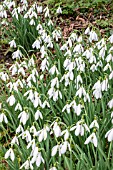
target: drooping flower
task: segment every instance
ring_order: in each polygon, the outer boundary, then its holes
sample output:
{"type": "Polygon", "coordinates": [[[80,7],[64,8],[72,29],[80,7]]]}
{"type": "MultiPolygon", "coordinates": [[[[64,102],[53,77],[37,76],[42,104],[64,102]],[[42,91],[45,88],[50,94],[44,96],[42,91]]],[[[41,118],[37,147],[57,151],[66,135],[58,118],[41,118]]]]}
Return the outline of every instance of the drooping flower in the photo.
{"type": "Polygon", "coordinates": [[[57,13],[58,14],[62,14],[62,10],[60,6],[57,8],[56,14],[57,13]]]}
{"type": "Polygon", "coordinates": [[[14,161],[15,157],[14,153],[12,148],[10,148],[5,154],[5,158],[6,160],[9,156],[11,160],[14,161]]]}
{"type": "Polygon", "coordinates": [[[97,138],[95,133],[93,132],[86,140],[84,144],[89,144],[89,142],[93,143],[96,148],[97,146],[97,138]]]}
{"type": "Polygon", "coordinates": [[[113,141],[113,128],[107,132],[105,136],[106,139],[107,137],[109,142],[113,141]]]}
{"type": "Polygon", "coordinates": [[[15,95],[11,95],[7,100],[7,104],[8,102],[10,106],[13,106],[15,104],[16,100],[14,96],[15,95]]]}

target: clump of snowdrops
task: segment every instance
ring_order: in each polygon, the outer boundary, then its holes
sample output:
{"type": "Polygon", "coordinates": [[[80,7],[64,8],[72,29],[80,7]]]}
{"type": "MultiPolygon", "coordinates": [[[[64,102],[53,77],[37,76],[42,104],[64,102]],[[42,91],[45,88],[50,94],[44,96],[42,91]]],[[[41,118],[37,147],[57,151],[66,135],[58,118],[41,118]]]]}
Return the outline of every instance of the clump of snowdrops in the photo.
{"type": "MultiPolygon", "coordinates": [[[[18,14],[25,15],[23,16],[34,30],[35,27],[38,37],[34,34],[34,40],[32,43],[31,48],[37,52],[38,56],[34,54],[28,57],[27,50],[16,42],[16,37],[9,42],[11,48],[15,49],[12,55],[14,62],[9,69],[0,72],[0,84],[4,87],[7,98],[2,103],[0,110],[0,127],[7,132],[7,140],[9,144],[4,149],[5,158],[11,170],[25,169],[56,170],[80,170],[82,169],[87,170],[91,169],[102,170],[113,170],[113,87],[113,34],[108,38],[99,38],[97,34],[93,28],[88,27],[82,36],[74,32],[65,40],[63,40],[61,31],[59,29],[51,27],[53,24],[51,20],[48,7],[43,8],[35,3],[29,10],[27,2],[24,0],[22,6],[16,7],[14,1],[4,1],[2,8],[6,5],[10,10],[10,7],[14,6],[12,12],[14,18],[15,16],[18,23],[18,14]],[[36,23],[39,17],[37,14],[43,12],[48,25],[45,26],[45,22],[36,23]],[[24,55],[22,52],[25,50],[24,55]]],[[[7,18],[7,11],[5,14],[5,10],[1,10],[0,14],[3,18],[7,18]]],[[[62,13],[60,6],[56,13],[62,13]]]]}

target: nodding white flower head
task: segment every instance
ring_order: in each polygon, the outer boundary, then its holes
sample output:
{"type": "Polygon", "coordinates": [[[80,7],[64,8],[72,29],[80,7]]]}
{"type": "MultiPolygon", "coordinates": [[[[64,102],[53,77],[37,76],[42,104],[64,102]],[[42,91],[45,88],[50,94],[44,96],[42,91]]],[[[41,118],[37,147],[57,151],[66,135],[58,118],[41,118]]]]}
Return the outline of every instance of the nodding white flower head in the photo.
{"type": "Polygon", "coordinates": [[[89,142],[93,143],[96,148],[97,146],[97,138],[95,133],[93,132],[86,140],[84,144],[89,144],[89,142]]]}
{"type": "Polygon", "coordinates": [[[102,88],[101,90],[101,84],[99,79],[94,85],[92,89],[94,89],[93,94],[96,99],[98,99],[102,97],[102,91],[101,93],[102,88]]]}
{"type": "Polygon", "coordinates": [[[41,106],[43,108],[45,108],[47,106],[49,108],[50,108],[50,104],[45,100],[41,106]]]}
{"type": "Polygon", "coordinates": [[[11,95],[7,100],[7,104],[8,102],[10,106],[13,106],[15,104],[16,100],[14,96],[15,95],[11,95]]]}
{"type": "Polygon", "coordinates": [[[89,133],[90,131],[87,125],[85,125],[87,124],[83,122],[85,121],[81,120],[77,122],[75,127],[74,125],[70,130],[71,131],[75,130],[75,135],[77,136],[81,135],[82,137],[84,134],[84,130],[88,131],[89,133]]]}
{"type": "Polygon", "coordinates": [[[9,42],[10,47],[12,48],[12,47],[16,48],[16,44],[15,40],[13,40],[9,42]]]}
{"type": "Polygon", "coordinates": [[[58,77],[55,77],[55,78],[51,80],[51,88],[55,87],[55,85],[58,89],[59,87],[59,82],[58,77]]]}
{"type": "Polygon", "coordinates": [[[15,111],[19,110],[22,111],[22,107],[19,102],[18,104],[17,102],[16,108],[15,106],[15,111]]]}
{"type": "Polygon", "coordinates": [[[28,161],[24,162],[20,168],[21,169],[25,168],[26,170],[30,169],[33,170],[34,169],[31,162],[29,161],[31,160],[26,160],[28,161]]]}
{"type": "Polygon", "coordinates": [[[36,136],[38,136],[39,143],[40,142],[43,140],[46,140],[47,138],[47,134],[50,130],[48,126],[45,126],[43,129],[39,130],[36,134],[36,136]]]}
{"type": "Polygon", "coordinates": [[[55,167],[53,167],[48,170],[57,170],[57,168],[55,167]]]}
{"type": "Polygon", "coordinates": [[[49,10],[49,8],[47,7],[43,10],[45,13],[44,17],[45,15],[45,18],[50,17],[49,10]]]}
{"type": "Polygon", "coordinates": [[[42,113],[38,110],[37,110],[35,114],[35,120],[38,120],[39,118],[43,119],[42,113]]]}
{"type": "Polygon", "coordinates": [[[12,55],[12,58],[15,59],[20,59],[22,56],[22,54],[20,50],[15,51],[12,55]]]}
{"type": "Polygon", "coordinates": [[[61,129],[57,122],[55,122],[53,128],[54,133],[57,138],[60,136],[61,136],[61,129]]]}
{"type": "Polygon", "coordinates": [[[9,78],[10,77],[6,74],[8,73],[0,72],[0,76],[1,80],[3,80],[5,83],[9,78]]]}
{"type": "Polygon", "coordinates": [[[109,142],[113,141],[113,128],[107,132],[105,136],[106,139],[107,137],[109,142]]]}
{"type": "Polygon", "coordinates": [[[90,125],[89,127],[90,129],[95,127],[99,129],[99,125],[97,121],[98,120],[94,120],[90,125]]]}
{"type": "Polygon", "coordinates": [[[12,148],[10,148],[5,154],[5,158],[6,160],[9,156],[11,160],[14,161],[15,157],[14,153],[12,148]]]}
{"type": "Polygon", "coordinates": [[[61,39],[61,34],[60,30],[56,30],[58,29],[54,30],[52,33],[53,37],[53,40],[54,38],[57,42],[60,37],[61,39]]]}
{"type": "Polygon", "coordinates": [[[90,28],[88,26],[86,30],[85,29],[85,34],[88,35],[90,34],[90,28]]]}
{"type": "Polygon", "coordinates": [[[68,140],[69,136],[69,132],[66,128],[66,130],[64,130],[61,132],[61,136],[64,135],[64,139],[65,141],[68,140]]]}
{"type": "Polygon", "coordinates": [[[55,74],[56,71],[57,76],[59,74],[58,70],[56,66],[57,65],[53,65],[49,71],[50,74],[53,75],[55,74]]]}
{"type": "Polygon", "coordinates": [[[29,114],[26,112],[24,111],[22,112],[18,115],[19,120],[20,118],[20,123],[23,123],[24,126],[29,118],[29,114]]]}
{"type": "Polygon", "coordinates": [[[89,34],[90,34],[89,40],[90,42],[94,41],[98,41],[98,37],[95,31],[92,30],[89,34]]]}
{"type": "Polygon", "coordinates": [[[81,44],[77,44],[74,48],[73,52],[75,52],[79,54],[81,54],[84,50],[81,44]]]}
{"type": "Polygon", "coordinates": [[[3,113],[1,113],[0,116],[0,123],[4,121],[7,125],[8,121],[6,115],[3,113]]]}
{"type": "Polygon", "coordinates": [[[40,47],[41,43],[41,39],[40,38],[38,39],[32,44],[32,48],[40,49],[41,45],[40,47]]]}
{"type": "Polygon", "coordinates": [[[60,157],[63,153],[64,155],[68,148],[70,152],[70,149],[71,151],[70,145],[68,141],[65,141],[59,145],[54,146],[52,149],[52,151],[51,156],[55,156],[58,150],[59,151],[59,155],[60,157]]]}
{"type": "Polygon", "coordinates": [[[111,43],[113,43],[113,33],[108,39],[110,42],[111,43]]]}
{"type": "Polygon", "coordinates": [[[52,25],[53,27],[53,23],[51,19],[50,19],[48,23],[48,26],[51,26],[52,25]]]}
{"type": "Polygon", "coordinates": [[[11,142],[11,146],[13,146],[15,144],[19,145],[18,137],[16,136],[15,135],[11,142]]]}
{"type": "Polygon", "coordinates": [[[35,25],[35,23],[34,19],[31,19],[30,23],[28,24],[32,25],[35,25]]]}
{"type": "Polygon", "coordinates": [[[36,6],[37,12],[38,13],[42,13],[43,9],[42,10],[42,6],[36,6]]]}
{"type": "Polygon", "coordinates": [[[60,6],[57,8],[56,14],[57,13],[58,14],[62,14],[62,10],[60,6]]]}
{"type": "Polygon", "coordinates": [[[108,103],[108,105],[110,109],[113,108],[113,99],[111,99],[108,103]]]}
{"type": "Polygon", "coordinates": [[[27,143],[31,141],[31,136],[29,131],[27,130],[25,131],[18,136],[21,137],[22,135],[22,139],[26,139],[26,141],[27,143]]]}
{"type": "Polygon", "coordinates": [[[21,124],[20,123],[16,130],[16,134],[20,133],[21,131],[23,134],[24,130],[21,124]]]}

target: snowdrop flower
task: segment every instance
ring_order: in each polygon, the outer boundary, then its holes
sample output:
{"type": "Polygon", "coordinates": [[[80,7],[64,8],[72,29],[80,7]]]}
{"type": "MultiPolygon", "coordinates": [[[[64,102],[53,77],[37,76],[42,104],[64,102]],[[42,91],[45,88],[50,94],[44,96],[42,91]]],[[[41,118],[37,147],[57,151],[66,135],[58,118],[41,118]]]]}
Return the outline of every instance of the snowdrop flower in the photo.
{"type": "Polygon", "coordinates": [[[0,116],[0,123],[1,123],[4,121],[7,125],[8,121],[6,115],[3,113],[1,113],[0,116]]]}
{"type": "Polygon", "coordinates": [[[20,118],[20,123],[23,123],[24,126],[29,118],[29,114],[24,111],[22,112],[18,115],[19,120],[20,118]]]}
{"type": "Polygon", "coordinates": [[[66,50],[68,51],[64,54],[64,56],[68,56],[71,57],[72,55],[71,51],[70,50],[66,50]]]}
{"type": "Polygon", "coordinates": [[[107,106],[108,105],[110,109],[113,108],[113,99],[112,99],[108,102],[107,106]]]}
{"type": "Polygon", "coordinates": [[[38,120],[39,118],[43,119],[42,113],[38,110],[37,110],[35,114],[35,120],[38,120]]]}
{"type": "Polygon", "coordinates": [[[79,54],[81,54],[84,50],[81,44],[77,44],[74,48],[73,52],[75,52],[79,54]]]}
{"type": "Polygon", "coordinates": [[[111,80],[113,77],[113,72],[112,70],[109,76],[109,80],[111,80]]]}
{"type": "Polygon", "coordinates": [[[9,79],[9,75],[8,77],[7,73],[5,73],[1,72],[0,74],[0,78],[5,82],[9,79]]]}
{"type": "Polygon", "coordinates": [[[102,48],[101,49],[99,52],[99,57],[100,57],[104,60],[105,53],[106,49],[106,46],[105,46],[102,48]]]}
{"type": "Polygon", "coordinates": [[[66,50],[67,52],[68,49],[67,44],[65,44],[61,46],[60,50],[62,51],[66,50]]]}
{"type": "Polygon", "coordinates": [[[16,74],[18,70],[18,63],[14,64],[8,69],[11,70],[12,70],[12,76],[16,74]]]}
{"type": "Polygon", "coordinates": [[[111,43],[113,43],[113,33],[108,39],[110,42],[111,43]]]}
{"type": "Polygon", "coordinates": [[[58,70],[56,66],[57,65],[54,65],[50,68],[49,73],[52,75],[54,75],[55,71],[57,75],[59,74],[58,70]]]}
{"type": "Polygon", "coordinates": [[[25,78],[25,71],[23,67],[20,67],[18,70],[18,74],[21,73],[25,78]]]}
{"type": "Polygon", "coordinates": [[[55,30],[52,32],[53,38],[53,40],[54,38],[57,42],[60,37],[61,39],[61,34],[60,30],[55,30]]]}
{"type": "Polygon", "coordinates": [[[49,8],[47,6],[44,10],[45,14],[45,18],[49,17],[50,16],[49,12],[49,8]]]}
{"type": "Polygon", "coordinates": [[[99,42],[96,43],[97,48],[100,49],[104,46],[106,46],[106,43],[103,37],[99,42]]]}
{"type": "Polygon", "coordinates": [[[42,60],[41,67],[40,67],[43,72],[45,69],[48,70],[49,62],[48,63],[47,58],[44,58],[44,60],[42,60]]]}
{"type": "Polygon", "coordinates": [[[71,151],[70,145],[68,141],[64,141],[60,146],[60,150],[61,154],[64,154],[67,150],[68,148],[70,152],[70,149],[71,151]]]}
{"type": "Polygon", "coordinates": [[[52,25],[53,27],[53,23],[51,19],[50,19],[48,23],[48,26],[51,26],[52,25]]]}
{"type": "Polygon", "coordinates": [[[81,135],[79,136],[83,136],[84,134],[84,130],[88,131],[89,133],[90,131],[87,125],[86,126],[86,122],[85,124],[83,120],[81,120],[77,122],[75,127],[74,125],[70,130],[71,131],[75,130],[75,135],[77,136],[81,135]]]}
{"type": "Polygon", "coordinates": [[[36,146],[35,139],[33,139],[28,143],[27,148],[28,150],[32,145],[32,150],[35,150],[36,148],[36,146]]]}
{"type": "Polygon", "coordinates": [[[26,139],[26,141],[27,143],[31,141],[31,136],[29,131],[27,130],[25,131],[21,134],[18,136],[21,137],[22,135],[22,139],[26,139]]]}
{"type": "Polygon", "coordinates": [[[62,94],[60,90],[56,90],[55,92],[54,90],[53,96],[53,100],[55,101],[59,100],[58,99],[59,96],[61,100],[62,98],[62,94]]]}
{"type": "Polygon", "coordinates": [[[24,130],[21,124],[20,123],[16,130],[16,134],[20,133],[21,131],[23,134],[24,130]]]}
{"type": "Polygon", "coordinates": [[[99,125],[97,121],[98,120],[94,120],[90,125],[89,127],[90,129],[95,127],[99,129],[99,125]]]}
{"type": "Polygon", "coordinates": [[[55,156],[58,150],[59,152],[59,156],[60,156],[66,152],[68,148],[70,152],[70,149],[71,151],[70,145],[68,141],[64,141],[62,144],[54,146],[52,149],[52,151],[51,156],[55,156]]]}
{"type": "Polygon", "coordinates": [[[22,107],[19,102],[18,104],[17,102],[16,108],[15,106],[15,111],[19,110],[22,111],[22,107]]]}
{"type": "Polygon", "coordinates": [[[64,130],[61,132],[61,136],[64,135],[64,139],[65,141],[68,140],[69,136],[69,132],[66,128],[66,130],[64,130]]]}
{"type": "Polygon", "coordinates": [[[57,139],[60,135],[61,137],[61,129],[57,122],[55,122],[53,128],[54,133],[57,139]]]}
{"type": "Polygon", "coordinates": [[[84,97],[86,95],[86,91],[85,91],[84,87],[81,87],[77,90],[76,95],[77,97],[78,95],[80,99],[81,98],[83,94],[84,97]]]}
{"type": "Polygon", "coordinates": [[[7,100],[7,104],[8,102],[10,106],[13,106],[14,105],[16,101],[14,95],[11,95],[7,100]]]}
{"type": "Polygon", "coordinates": [[[102,97],[101,86],[100,80],[99,80],[94,84],[93,89],[94,89],[93,94],[96,99],[98,99],[102,97]]]}
{"type": "Polygon", "coordinates": [[[15,59],[20,59],[22,56],[22,54],[20,50],[15,51],[12,55],[12,58],[15,59]]]}
{"type": "Polygon", "coordinates": [[[60,6],[57,8],[56,14],[57,13],[58,14],[62,14],[62,10],[60,6]]]}
{"type": "Polygon", "coordinates": [[[41,41],[40,37],[39,39],[38,39],[32,44],[32,48],[40,49],[41,41]]]}
{"type": "Polygon", "coordinates": [[[36,134],[36,136],[38,136],[39,143],[40,142],[43,140],[46,140],[47,138],[47,132],[49,132],[49,130],[50,130],[48,126],[46,126],[41,130],[39,130],[36,134]]]}
{"type": "Polygon", "coordinates": [[[42,6],[37,6],[36,9],[37,9],[37,13],[42,13],[42,6]]]}
{"type": "Polygon", "coordinates": [[[107,132],[105,136],[106,139],[107,137],[109,142],[113,141],[113,128],[107,132]]]}
{"type": "Polygon", "coordinates": [[[67,103],[63,108],[62,111],[63,112],[66,110],[69,115],[70,111],[71,105],[67,103]]]}
{"type": "Polygon", "coordinates": [[[30,23],[28,24],[32,25],[35,25],[35,23],[34,19],[31,19],[30,23]]]}
{"type": "Polygon", "coordinates": [[[35,91],[34,94],[34,100],[32,101],[35,108],[39,106],[40,106],[41,108],[42,104],[40,97],[40,94],[35,91]]]}
{"type": "Polygon", "coordinates": [[[26,169],[28,170],[30,168],[32,170],[34,169],[31,162],[29,161],[31,160],[26,160],[28,161],[24,162],[20,168],[21,169],[25,168],[26,169]]]}
{"type": "Polygon", "coordinates": [[[15,40],[13,40],[9,42],[10,47],[12,48],[12,47],[16,48],[16,44],[15,40]]]}
{"type": "Polygon", "coordinates": [[[16,136],[15,135],[11,142],[11,146],[13,146],[15,144],[19,145],[18,137],[16,136]]]}
{"type": "MultiPolygon", "coordinates": [[[[51,156],[55,156],[58,150],[59,150],[60,153],[60,147],[61,146],[57,145],[53,147],[52,150],[51,156]]],[[[61,153],[58,154],[61,155],[61,153]]]]}
{"type": "MultiPolygon", "coordinates": [[[[38,152],[38,154],[35,161],[36,161],[36,166],[39,167],[41,163],[45,163],[45,162],[41,154],[41,152],[38,152]]],[[[32,164],[32,159],[31,162],[32,164]]]]}
{"type": "Polygon", "coordinates": [[[43,108],[45,108],[47,106],[49,108],[50,108],[50,104],[45,100],[41,106],[43,108]]]}
{"type": "Polygon", "coordinates": [[[96,148],[97,146],[97,138],[94,132],[93,132],[86,140],[84,144],[89,144],[89,142],[93,143],[96,148]]]}
{"type": "Polygon", "coordinates": [[[6,160],[9,156],[11,160],[14,161],[15,157],[14,153],[12,148],[10,148],[5,154],[5,158],[6,160]]]}
{"type": "Polygon", "coordinates": [[[58,89],[59,87],[59,82],[58,77],[55,77],[55,78],[51,80],[51,88],[55,87],[55,85],[58,89]]]}
{"type": "Polygon", "coordinates": [[[98,41],[98,37],[96,33],[94,33],[96,32],[92,30],[89,34],[90,35],[89,40],[90,42],[94,41],[98,41]]]}
{"type": "Polygon", "coordinates": [[[55,167],[53,167],[48,170],[57,170],[57,168],[55,167]]]}
{"type": "Polygon", "coordinates": [[[101,84],[101,87],[102,91],[107,91],[109,87],[108,80],[107,78],[104,80],[103,81],[101,84]]]}
{"type": "Polygon", "coordinates": [[[113,55],[110,53],[106,58],[105,60],[108,62],[112,61],[113,63],[113,55]]]}
{"type": "Polygon", "coordinates": [[[88,26],[86,30],[85,29],[85,34],[88,35],[90,34],[90,28],[88,26]]]}

